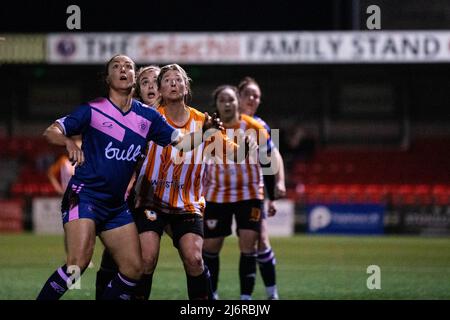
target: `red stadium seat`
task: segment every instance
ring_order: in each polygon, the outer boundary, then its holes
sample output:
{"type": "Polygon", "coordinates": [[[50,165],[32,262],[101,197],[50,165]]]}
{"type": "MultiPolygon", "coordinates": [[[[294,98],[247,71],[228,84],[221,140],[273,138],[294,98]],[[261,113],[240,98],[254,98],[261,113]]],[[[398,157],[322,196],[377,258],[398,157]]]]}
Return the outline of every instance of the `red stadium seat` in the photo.
{"type": "Polygon", "coordinates": [[[444,185],[434,185],[432,189],[432,196],[434,204],[441,205],[449,205],[450,203],[450,186],[444,185]]]}

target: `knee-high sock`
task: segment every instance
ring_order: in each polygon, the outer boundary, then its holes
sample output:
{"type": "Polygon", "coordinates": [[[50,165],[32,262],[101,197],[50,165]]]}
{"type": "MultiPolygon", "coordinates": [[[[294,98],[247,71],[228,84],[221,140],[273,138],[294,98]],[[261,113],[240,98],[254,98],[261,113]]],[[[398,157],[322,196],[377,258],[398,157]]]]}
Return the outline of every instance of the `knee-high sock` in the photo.
{"type": "Polygon", "coordinates": [[[208,268],[210,272],[211,280],[212,291],[215,293],[217,292],[220,267],[220,260],[219,253],[212,253],[204,251],[203,252],[203,259],[205,264],[208,268]]]}
{"type": "Polygon", "coordinates": [[[103,252],[100,268],[96,275],[96,300],[101,299],[105,290],[107,285],[108,285],[118,272],[118,267],[109,252],[105,249],[103,252]]]}
{"type": "Polygon", "coordinates": [[[256,273],[256,254],[254,253],[249,254],[241,253],[240,260],[239,271],[240,281],[241,295],[241,299],[250,299],[254,289],[256,273]]]}
{"type": "Polygon", "coordinates": [[[138,283],[135,292],[135,299],[138,300],[148,300],[150,296],[152,285],[153,273],[149,274],[144,274],[141,279],[138,283]]]}
{"type": "MultiPolygon", "coordinates": [[[[59,268],[50,276],[38,295],[37,300],[57,300],[61,298],[64,293],[68,290],[68,285],[74,284],[76,280],[75,278],[71,278],[72,274],[67,271],[67,267],[68,266],[64,265],[59,268]]],[[[85,270],[81,270],[80,275],[83,271],[85,270]]]]}
{"type": "Polygon", "coordinates": [[[203,300],[212,299],[211,279],[209,270],[205,264],[204,270],[202,274],[198,276],[191,276],[186,273],[187,281],[188,295],[190,300],[203,300]]]}
{"type": "Polygon", "coordinates": [[[263,251],[258,252],[257,260],[263,281],[265,285],[268,297],[272,297],[274,298],[278,297],[276,285],[276,261],[275,256],[272,249],[269,248],[263,251]]]}
{"type": "Polygon", "coordinates": [[[257,260],[263,281],[266,287],[273,286],[276,284],[276,274],[275,269],[276,261],[275,256],[271,248],[269,248],[264,251],[258,252],[257,260]]]}
{"type": "Polygon", "coordinates": [[[107,286],[102,297],[102,300],[131,300],[134,295],[135,289],[139,280],[129,278],[119,272],[110,282],[107,286]]]}

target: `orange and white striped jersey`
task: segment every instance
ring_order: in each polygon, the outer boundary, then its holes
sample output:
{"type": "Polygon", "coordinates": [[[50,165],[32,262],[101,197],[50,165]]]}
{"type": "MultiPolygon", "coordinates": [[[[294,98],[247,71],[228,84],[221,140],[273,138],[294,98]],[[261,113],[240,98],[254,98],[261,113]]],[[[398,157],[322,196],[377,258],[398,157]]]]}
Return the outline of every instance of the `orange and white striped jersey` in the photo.
{"type": "MultiPolygon", "coordinates": [[[[214,163],[208,162],[205,183],[205,197],[208,202],[227,203],[253,199],[264,199],[264,185],[261,167],[258,161],[251,161],[251,157],[248,157],[240,163],[234,163],[228,162],[222,163],[214,163]]],[[[257,135],[259,148],[267,148],[267,143],[269,135],[266,129],[256,120],[246,115],[242,114],[239,123],[233,128],[226,128],[227,135],[230,139],[234,133],[235,134],[234,130],[241,130],[242,133],[252,129],[257,135]]]]}
{"type": "Polygon", "coordinates": [[[49,168],[49,174],[50,174],[56,178],[61,184],[63,191],[67,188],[69,181],[74,174],[75,167],[72,165],[67,155],[65,154],[61,156],[60,156],[56,162],[49,168]]]}
{"type": "MultiPolygon", "coordinates": [[[[212,141],[204,141],[192,151],[181,151],[171,146],[162,147],[151,141],[148,146],[147,156],[144,161],[139,173],[135,189],[136,193],[136,200],[138,205],[161,213],[176,214],[190,213],[203,214],[205,205],[204,192],[204,173],[205,169],[204,156],[205,149],[212,141]]],[[[166,117],[164,106],[160,106],[156,109],[165,117],[169,124],[181,131],[184,135],[193,132],[201,132],[205,119],[205,115],[194,108],[189,107],[190,117],[184,126],[180,127],[174,124],[170,119],[166,117]]]]}

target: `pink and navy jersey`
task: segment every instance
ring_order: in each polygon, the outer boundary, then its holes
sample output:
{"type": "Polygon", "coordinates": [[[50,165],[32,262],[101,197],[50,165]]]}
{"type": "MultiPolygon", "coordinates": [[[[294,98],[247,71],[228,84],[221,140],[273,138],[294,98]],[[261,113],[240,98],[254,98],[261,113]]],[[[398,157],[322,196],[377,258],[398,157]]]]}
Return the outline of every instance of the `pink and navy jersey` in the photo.
{"type": "Polygon", "coordinates": [[[176,137],[175,131],[158,112],[151,108],[146,108],[138,100],[133,100],[129,111],[124,113],[107,98],[100,98],[79,106],[74,112],[56,121],[62,126],[65,136],[82,135],[82,148],[85,158],[85,163],[81,166],[76,168],[75,172],[68,187],[75,188],[78,194],[82,189],[82,195],[90,199],[105,202],[112,205],[123,203],[126,190],[137,161],[145,151],[146,144],[150,140],[164,147],[172,142],[172,136],[176,137]]]}
{"type": "Polygon", "coordinates": [[[268,152],[270,152],[273,148],[277,148],[276,147],[271,138],[271,129],[267,123],[261,118],[255,115],[252,117],[257,121],[266,129],[269,134],[269,137],[267,141],[268,148],[268,152]]]}

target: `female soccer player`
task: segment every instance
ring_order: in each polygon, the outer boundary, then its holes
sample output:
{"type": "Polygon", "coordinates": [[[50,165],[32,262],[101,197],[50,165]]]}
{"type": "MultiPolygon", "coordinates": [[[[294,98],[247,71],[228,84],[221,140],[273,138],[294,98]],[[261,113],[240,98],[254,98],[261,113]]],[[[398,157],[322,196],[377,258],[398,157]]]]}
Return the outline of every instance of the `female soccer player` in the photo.
{"type": "MultiPolygon", "coordinates": [[[[267,143],[268,133],[261,124],[252,118],[239,112],[239,94],[235,86],[225,85],[217,88],[213,94],[214,103],[228,134],[235,134],[236,129],[245,132],[252,130],[258,138],[259,149],[257,161],[251,161],[252,157],[247,158],[245,162],[235,163],[228,161],[222,163],[208,164],[207,168],[206,185],[205,236],[203,256],[206,263],[210,270],[214,295],[217,299],[217,288],[219,269],[219,254],[224,242],[224,238],[232,233],[231,227],[233,215],[235,215],[239,239],[239,246],[241,254],[239,268],[241,300],[250,300],[255,285],[257,243],[259,235],[261,222],[261,214],[263,209],[264,185],[261,167],[259,163],[259,157],[264,156],[270,160],[270,149],[267,143]]],[[[271,195],[274,191],[273,178],[266,186],[271,195]]]]}
{"type": "Polygon", "coordinates": [[[140,100],[145,104],[155,108],[160,96],[157,86],[157,78],[160,72],[160,67],[153,65],[144,67],[140,68],[137,73],[137,83],[136,87],[135,94],[136,99],[140,100]]]}
{"type": "MultiPolygon", "coordinates": [[[[160,96],[157,86],[157,78],[160,72],[160,67],[153,65],[142,67],[137,71],[136,80],[136,89],[134,95],[136,99],[144,103],[144,106],[155,108],[158,103],[160,96]]],[[[108,250],[104,249],[102,257],[101,264],[96,276],[96,299],[98,300],[102,298],[105,288],[112,279],[118,270],[118,267],[108,250]]],[[[134,192],[131,190],[134,185],[136,173],[132,178],[127,189],[127,194],[134,192]]],[[[134,215],[134,202],[130,206],[131,211],[134,215]]],[[[147,280],[148,276],[144,275],[144,282],[151,281],[151,279],[147,280]]],[[[136,291],[140,292],[140,284],[137,285],[136,291]]],[[[137,166],[143,165],[141,160],[137,166]]]]}
{"type": "MultiPolygon", "coordinates": [[[[180,152],[169,146],[164,148],[151,142],[149,146],[147,157],[140,171],[136,186],[136,221],[140,234],[145,277],[147,281],[143,282],[142,295],[144,299],[148,299],[150,292],[152,276],[156,266],[159,252],[160,238],[165,227],[169,225],[172,235],[173,245],[177,248],[183,263],[187,278],[188,299],[207,299],[211,297],[209,274],[208,270],[204,267],[202,256],[203,234],[203,213],[205,204],[203,194],[204,151],[209,142],[203,143],[191,152],[180,152]]],[[[168,123],[185,133],[194,132],[203,126],[205,119],[204,115],[195,109],[187,105],[187,98],[190,94],[190,80],[184,69],[176,64],[163,66],[157,80],[161,101],[157,110],[167,119],[168,123]]],[[[231,145],[231,150],[236,146],[229,141],[225,140],[225,144],[231,145]]],[[[219,134],[218,139],[224,138],[219,134]]]]}
{"type": "MultiPolygon", "coordinates": [[[[143,267],[137,230],[124,199],[125,192],[137,161],[148,141],[152,141],[162,146],[172,145],[181,150],[190,150],[197,145],[192,136],[185,136],[168,124],[162,116],[153,109],[144,107],[140,102],[132,99],[135,83],[135,64],[128,56],[116,55],[106,65],[106,81],[109,91],[108,98],[100,98],[82,105],[69,115],[58,120],[47,129],[44,134],[49,143],[66,147],[71,161],[77,165],[75,172],[69,183],[62,202],[62,213],[67,251],[66,264],[59,268],[50,277],[42,289],[37,299],[59,299],[74,281],[73,272],[76,279],[85,270],[93,254],[96,235],[98,235],[118,265],[119,271],[107,287],[103,295],[103,299],[130,299],[138,281],[141,277],[143,267]],[[82,149],[78,148],[70,136],[82,134],[82,149]]],[[[217,121],[205,114],[203,131],[215,127],[220,127],[217,121]]]]}
{"type": "MultiPolygon", "coordinates": [[[[266,288],[268,299],[279,299],[276,283],[276,273],[275,269],[276,261],[269,239],[268,229],[265,212],[263,212],[260,235],[258,243],[258,254],[257,259],[262,278],[266,288]]],[[[240,82],[238,87],[240,98],[240,110],[242,113],[252,117],[263,125],[270,134],[271,130],[265,121],[255,115],[260,104],[261,100],[261,92],[260,87],[256,80],[250,77],[245,77],[240,82]]],[[[276,214],[276,209],[273,200],[281,198],[285,196],[286,192],[284,173],[284,166],[282,156],[274,144],[270,141],[273,156],[277,159],[278,166],[278,170],[275,176],[275,199],[269,199],[268,210],[268,216],[270,217],[276,214]]]]}

